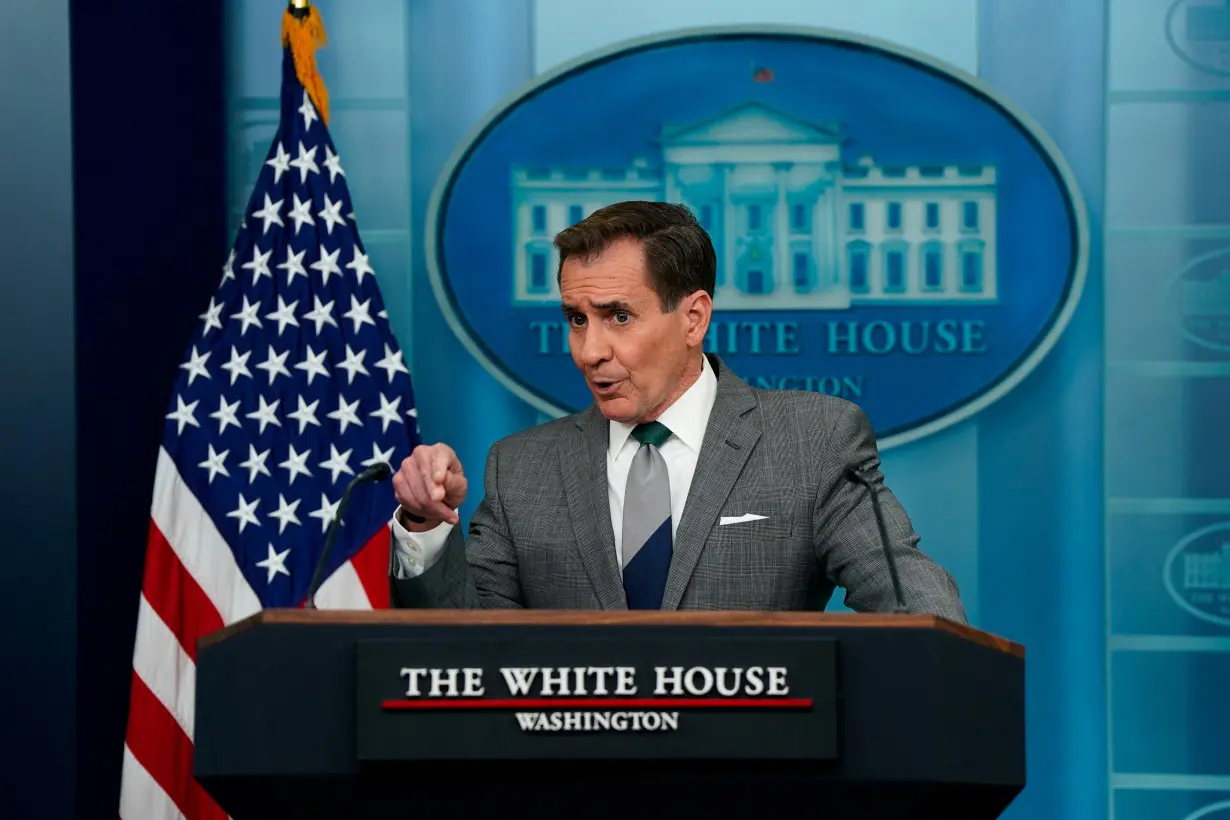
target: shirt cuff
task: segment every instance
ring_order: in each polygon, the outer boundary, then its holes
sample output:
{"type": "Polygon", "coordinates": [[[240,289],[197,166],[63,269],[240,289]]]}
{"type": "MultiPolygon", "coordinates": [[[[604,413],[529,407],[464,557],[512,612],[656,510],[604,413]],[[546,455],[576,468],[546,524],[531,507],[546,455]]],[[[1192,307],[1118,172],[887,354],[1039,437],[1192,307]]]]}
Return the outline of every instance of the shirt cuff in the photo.
{"type": "Polygon", "coordinates": [[[400,580],[408,580],[417,577],[429,569],[439,560],[448,537],[454,525],[444,521],[433,529],[423,532],[410,532],[403,527],[395,513],[391,521],[392,541],[391,557],[392,561],[391,572],[394,578],[400,580]]]}

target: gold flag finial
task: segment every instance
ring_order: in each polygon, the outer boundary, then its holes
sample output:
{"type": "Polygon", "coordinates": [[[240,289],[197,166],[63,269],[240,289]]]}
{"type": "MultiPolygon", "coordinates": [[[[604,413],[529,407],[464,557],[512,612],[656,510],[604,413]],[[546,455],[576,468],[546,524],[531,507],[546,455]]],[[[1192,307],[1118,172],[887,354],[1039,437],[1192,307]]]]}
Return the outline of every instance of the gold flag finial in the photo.
{"type": "Polygon", "coordinates": [[[282,44],[291,49],[297,77],[312,100],[326,126],[329,119],[327,90],[316,66],[315,51],[327,43],[326,34],[319,13],[311,4],[311,0],[289,0],[282,24],[282,44]]]}

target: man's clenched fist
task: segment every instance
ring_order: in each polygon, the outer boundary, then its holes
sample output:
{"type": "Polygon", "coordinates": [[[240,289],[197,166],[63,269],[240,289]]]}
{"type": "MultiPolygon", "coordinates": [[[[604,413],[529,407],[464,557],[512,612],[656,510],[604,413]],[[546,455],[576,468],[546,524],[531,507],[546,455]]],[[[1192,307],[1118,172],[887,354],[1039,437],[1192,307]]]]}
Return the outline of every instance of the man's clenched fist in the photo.
{"type": "Polygon", "coordinates": [[[404,511],[426,520],[422,523],[412,521],[402,514],[398,520],[410,531],[427,531],[443,522],[457,524],[459,520],[456,510],[464,501],[467,489],[467,480],[455,452],[446,444],[439,443],[432,445],[419,445],[403,462],[392,480],[396,499],[404,511]]]}

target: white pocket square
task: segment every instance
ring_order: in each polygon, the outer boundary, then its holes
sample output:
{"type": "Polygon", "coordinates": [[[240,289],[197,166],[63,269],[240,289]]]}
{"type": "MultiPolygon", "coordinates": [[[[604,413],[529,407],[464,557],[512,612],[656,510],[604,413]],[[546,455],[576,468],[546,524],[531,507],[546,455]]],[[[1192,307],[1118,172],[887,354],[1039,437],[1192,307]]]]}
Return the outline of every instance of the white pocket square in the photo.
{"type": "Polygon", "coordinates": [[[722,516],[718,525],[722,526],[753,521],[766,519],[767,516],[750,513],[738,516],[722,516]]]}

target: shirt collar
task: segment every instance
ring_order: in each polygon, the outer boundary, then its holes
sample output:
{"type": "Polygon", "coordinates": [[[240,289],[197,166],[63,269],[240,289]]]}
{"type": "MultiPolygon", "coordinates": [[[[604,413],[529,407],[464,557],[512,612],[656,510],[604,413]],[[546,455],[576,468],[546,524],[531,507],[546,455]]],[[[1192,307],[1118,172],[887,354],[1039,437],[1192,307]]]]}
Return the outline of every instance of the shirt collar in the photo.
{"type": "MultiPolygon", "coordinates": [[[[717,379],[706,357],[702,353],[702,371],[696,382],[661,414],[658,420],[671,430],[672,434],[693,451],[699,454],[717,391],[717,379]]],[[[635,425],[623,422],[609,421],[609,453],[618,454],[631,435],[635,425]]]]}

